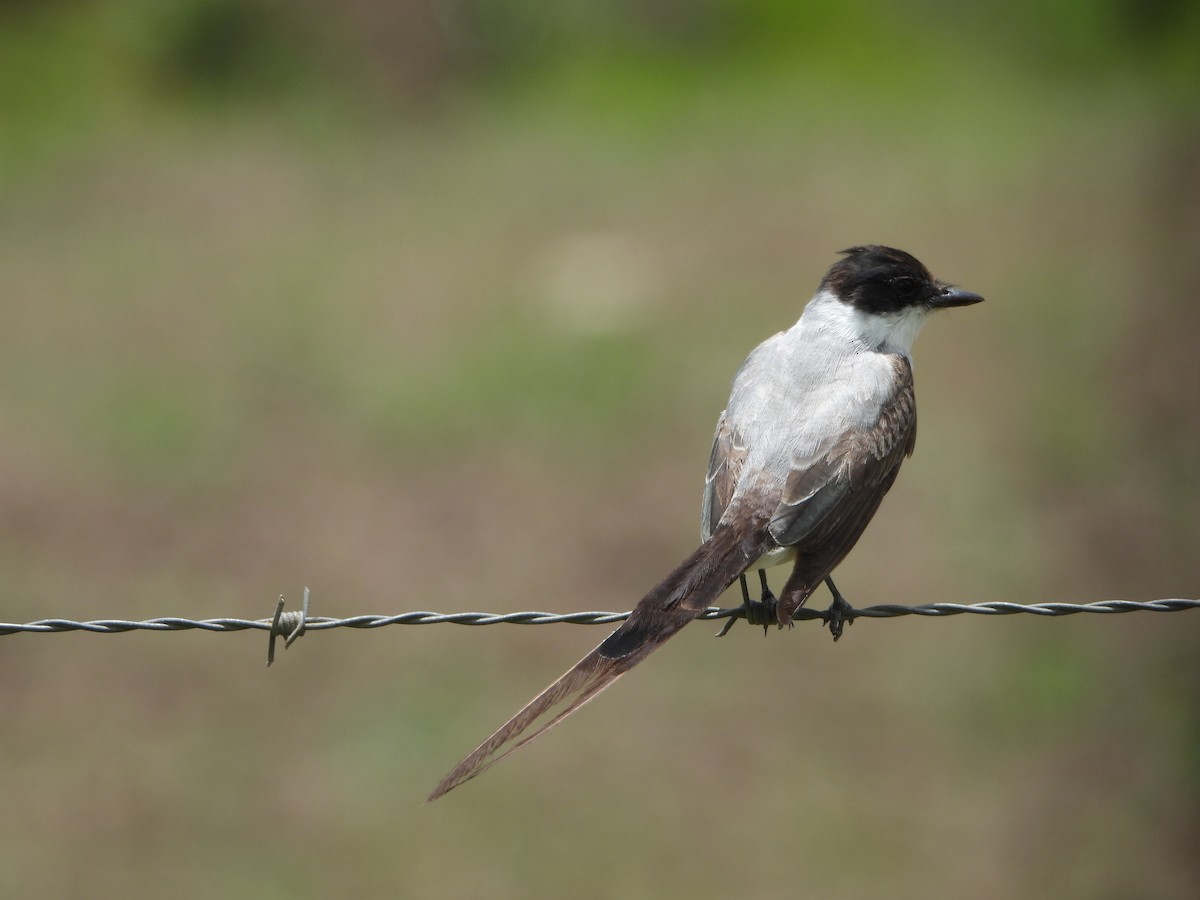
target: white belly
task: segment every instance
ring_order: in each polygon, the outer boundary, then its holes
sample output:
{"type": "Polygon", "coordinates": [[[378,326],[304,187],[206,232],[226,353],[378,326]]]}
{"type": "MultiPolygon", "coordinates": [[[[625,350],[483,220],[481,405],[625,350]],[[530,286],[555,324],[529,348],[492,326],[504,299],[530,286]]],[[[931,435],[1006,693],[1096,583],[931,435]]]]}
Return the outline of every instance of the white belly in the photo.
{"type": "Polygon", "coordinates": [[[795,547],[779,547],[764,554],[746,570],[749,571],[768,568],[794,561],[796,554],[795,547]]]}

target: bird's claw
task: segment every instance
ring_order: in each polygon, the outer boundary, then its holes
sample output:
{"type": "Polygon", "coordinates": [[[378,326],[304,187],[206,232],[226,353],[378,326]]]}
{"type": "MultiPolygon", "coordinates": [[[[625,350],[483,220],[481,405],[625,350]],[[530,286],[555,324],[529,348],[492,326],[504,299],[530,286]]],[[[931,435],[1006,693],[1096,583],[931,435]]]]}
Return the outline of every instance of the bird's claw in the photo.
{"type": "Polygon", "coordinates": [[[716,636],[721,637],[726,635],[738,619],[744,618],[750,625],[762,625],[766,636],[771,624],[778,624],[777,615],[778,600],[772,592],[766,588],[764,581],[764,588],[759,600],[752,600],[748,595],[744,593],[744,601],[738,612],[731,616],[716,636]]]}
{"type": "Polygon", "coordinates": [[[827,624],[834,641],[836,642],[841,638],[845,624],[853,624],[855,612],[852,606],[840,593],[835,590],[833,592],[834,597],[833,601],[823,616],[824,623],[827,624]]]}

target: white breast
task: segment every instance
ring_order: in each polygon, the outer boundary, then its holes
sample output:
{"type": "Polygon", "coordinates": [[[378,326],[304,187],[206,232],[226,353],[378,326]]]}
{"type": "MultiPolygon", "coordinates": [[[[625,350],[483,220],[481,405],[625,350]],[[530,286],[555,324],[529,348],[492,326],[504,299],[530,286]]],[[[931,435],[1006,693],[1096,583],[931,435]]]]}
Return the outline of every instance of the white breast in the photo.
{"type": "Polygon", "coordinates": [[[882,408],[896,392],[895,353],[907,356],[925,314],[918,310],[887,317],[866,315],[823,292],[814,297],[795,326],[770,338],[752,352],[735,377],[725,417],[749,450],[733,499],[744,499],[748,490],[762,495],[753,502],[770,505],[777,503],[789,473],[809,459],[826,452],[847,430],[874,427],[882,408]]]}

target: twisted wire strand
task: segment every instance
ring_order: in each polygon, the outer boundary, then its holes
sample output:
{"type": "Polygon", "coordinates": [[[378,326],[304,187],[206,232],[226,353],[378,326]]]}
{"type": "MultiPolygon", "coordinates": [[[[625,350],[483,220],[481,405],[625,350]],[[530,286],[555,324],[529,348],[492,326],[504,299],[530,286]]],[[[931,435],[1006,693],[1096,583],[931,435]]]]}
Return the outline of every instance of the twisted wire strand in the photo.
{"type": "MultiPolygon", "coordinates": [[[[20,633],[58,633],[72,631],[109,634],[133,631],[168,631],[201,630],[212,632],[229,632],[257,630],[293,635],[298,631],[313,631],[343,627],[365,629],[394,625],[454,624],[476,626],[499,624],[539,625],[544,624],[615,624],[627,618],[630,612],[589,611],[564,614],[530,611],[501,614],[478,612],[440,613],[425,611],[415,611],[394,615],[360,615],[344,618],[314,616],[296,618],[294,614],[254,620],[224,617],[198,620],[180,617],[161,617],[138,621],[111,619],[80,621],[61,618],[42,619],[26,623],[0,623],[0,635],[20,633]]],[[[1045,617],[1065,616],[1083,613],[1112,614],[1136,612],[1177,612],[1200,608],[1200,599],[1162,599],[1150,601],[1109,600],[1083,604],[1057,603],[1024,604],[998,601],[973,604],[935,603],[913,606],[885,604],[850,610],[844,615],[848,621],[857,618],[891,618],[909,615],[941,617],[963,614],[1001,616],[1025,613],[1045,617]]],[[[739,606],[730,608],[710,607],[698,618],[705,619],[739,618],[745,616],[745,609],[739,606]]],[[[796,620],[827,620],[828,611],[802,608],[795,615],[796,620]]]]}

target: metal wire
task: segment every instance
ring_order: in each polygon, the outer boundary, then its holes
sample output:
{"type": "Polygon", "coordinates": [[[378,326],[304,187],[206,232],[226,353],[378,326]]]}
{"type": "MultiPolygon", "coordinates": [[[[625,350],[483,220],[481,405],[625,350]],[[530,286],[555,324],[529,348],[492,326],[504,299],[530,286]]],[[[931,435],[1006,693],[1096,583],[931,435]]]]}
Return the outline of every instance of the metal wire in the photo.
{"type": "MultiPolygon", "coordinates": [[[[25,623],[0,623],[0,635],[20,633],[58,633],[72,631],[109,634],[133,631],[165,631],[202,630],[212,632],[232,632],[248,630],[275,631],[288,638],[300,630],[314,631],[343,627],[365,629],[394,625],[453,624],[479,626],[505,623],[527,625],[554,624],[612,624],[625,620],[631,613],[594,611],[559,614],[536,611],[527,611],[502,614],[478,612],[440,613],[425,611],[415,611],[394,615],[360,615],[346,618],[300,617],[251,620],[225,617],[199,620],[179,617],[163,617],[137,621],[110,619],[81,621],[59,618],[43,619],[25,623]]],[[[973,604],[937,603],[914,606],[884,604],[848,611],[845,618],[891,618],[908,615],[942,617],[963,614],[1002,616],[1022,613],[1050,617],[1087,613],[1110,614],[1145,611],[1176,612],[1200,608],[1200,599],[1163,599],[1151,601],[1110,600],[1084,604],[1057,603],[1023,604],[996,601],[973,604]]],[[[710,607],[698,618],[715,619],[745,616],[744,607],[710,607]]],[[[802,608],[795,615],[796,620],[826,619],[827,611],[802,608]]]]}
{"type": "MultiPolygon", "coordinates": [[[[269,631],[267,666],[273,664],[277,637],[284,637],[287,648],[307,631],[337,628],[375,628],[391,625],[457,624],[477,626],[497,624],[612,624],[622,621],[632,614],[595,611],[561,614],[533,611],[498,614],[478,612],[442,613],[415,611],[392,616],[362,615],[346,618],[308,617],[310,589],[304,588],[302,609],[284,612],[284,597],[280,595],[272,618],[255,620],[224,618],[197,620],[178,617],[164,617],[138,621],[114,619],[83,621],[55,618],[21,624],[0,623],[0,635],[23,633],[56,633],[75,631],[112,634],[138,630],[155,631],[203,630],[213,632],[260,630],[269,631]]],[[[1049,617],[1088,613],[1113,614],[1140,611],[1173,612],[1200,608],[1200,600],[1165,599],[1152,601],[1109,600],[1086,604],[1053,603],[1021,604],[1000,601],[975,604],[936,603],[917,606],[887,604],[840,611],[846,622],[859,618],[890,618],[907,615],[934,617],[968,614],[1000,616],[1024,613],[1049,617]]],[[[700,619],[745,618],[761,625],[761,610],[744,605],[730,608],[709,607],[700,615],[700,619]]],[[[830,621],[832,611],[801,608],[796,611],[794,619],[830,621]]],[[[831,626],[836,641],[841,629],[831,626]]]]}

